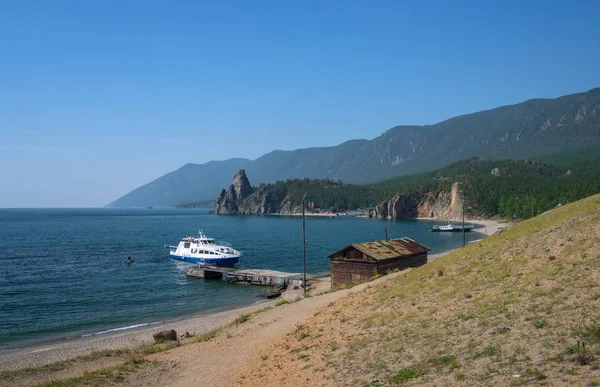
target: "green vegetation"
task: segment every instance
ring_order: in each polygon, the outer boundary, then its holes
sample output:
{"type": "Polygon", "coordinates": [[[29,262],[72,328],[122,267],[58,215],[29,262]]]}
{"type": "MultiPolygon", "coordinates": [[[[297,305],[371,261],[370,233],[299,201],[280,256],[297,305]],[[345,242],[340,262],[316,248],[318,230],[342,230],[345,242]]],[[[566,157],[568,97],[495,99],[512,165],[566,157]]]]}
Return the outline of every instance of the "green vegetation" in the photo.
{"type": "Polygon", "coordinates": [[[267,199],[268,197],[267,205],[271,208],[279,208],[286,197],[293,198],[295,202],[300,203],[304,194],[306,193],[306,201],[313,201],[322,209],[326,210],[330,207],[333,207],[339,211],[344,211],[350,209],[364,208],[378,204],[378,200],[382,197],[380,192],[376,188],[365,186],[344,184],[341,182],[328,179],[292,179],[294,180],[278,181],[273,184],[262,184],[257,188],[264,189],[268,192],[267,199]]]}
{"type": "Polygon", "coordinates": [[[399,177],[369,185],[351,185],[327,179],[297,179],[277,182],[273,184],[262,184],[258,187],[267,192],[268,207],[277,209],[285,199],[300,203],[304,194],[309,202],[314,202],[318,208],[326,210],[332,207],[339,211],[370,208],[400,193],[413,197],[418,201],[423,199],[429,193],[435,194],[441,190],[450,190],[453,183],[460,183],[460,187],[466,199],[466,212],[476,216],[480,215],[489,216],[499,215],[506,218],[518,218],[522,219],[537,215],[555,207],[559,204],[566,204],[600,192],[600,145],[593,145],[576,152],[564,152],[540,157],[544,161],[508,160],[486,160],[474,158],[457,162],[433,172],[399,177]]]}
{"type": "Polygon", "coordinates": [[[240,324],[245,322],[249,320],[250,318],[250,314],[248,313],[244,313],[234,320],[234,324],[240,324]]]}
{"type": "Polygon", "coordinates": [[[485,160],[477,158],[457,162],[434,172],[391,179],[371,186],[388,198],[399,192],[419,197],[428,192],[435,192],[442,189],[449,189],[452,183],[457,182],[462,183],[461,188],[466,199],[467,211],[475,215],[484,215],[489,216],[498,215],[509,218],[528,218],[544,212],[560,204],[566,204],[600,192],[600,152],[600,145],[594,145],[583,149],[578,152],[565,152],[544,156],[537,162],[521,160],[485,160]],[[497,168],[497,176],[491,173],[497,168]]]}
{"type": "Polygon", "coordinates": [[[148,364],[149,362],[141,358],[137,358],[124,363],[118,366],[90,372],[86,372],[80,377],[70,379],[61,381],[54,381],[38,385],[38,387],[76,387],[84,385],[93,385],[108,384],[112,382],[119,382],[123,381],[126,375],[148,364]]]}
{"type": "Polygon", "coordinates": [[[422,374],[422,373],[419,369],[410,367],[412,368],[405,368],[396,373],[392,378],[392,382],[397,384],[402,383],[415,378],[422,374]]]}
{"type": "Polygon", "coordinates": [[[489,345],[484,349],[483,354],[490,356],[494,355],[498,353],[499,349],[497,345],[489,345]]]}

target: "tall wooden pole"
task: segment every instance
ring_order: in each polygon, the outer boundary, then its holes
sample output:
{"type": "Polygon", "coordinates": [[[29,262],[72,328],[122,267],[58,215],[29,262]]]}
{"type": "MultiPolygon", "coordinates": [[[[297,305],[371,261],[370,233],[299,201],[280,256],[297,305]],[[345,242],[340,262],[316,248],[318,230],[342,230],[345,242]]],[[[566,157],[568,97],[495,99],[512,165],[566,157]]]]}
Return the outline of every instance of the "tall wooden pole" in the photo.
{"type": "Polygon", "coordinates": [[[305,194],[302,200],[302,228],[303,250],[303,268],[304,266],[303,275],[304,273],[303,278],[304,296],[306,296],[306,248],[305,227],[305,200],[306,194],[305,194]]]}
{"type": "Polygon", "coordinates": [[[462,205],[462,246],[465,247],[466,243],[465,227],[464,218],[464,205],[465,199],[463,196],[462,205]]]}

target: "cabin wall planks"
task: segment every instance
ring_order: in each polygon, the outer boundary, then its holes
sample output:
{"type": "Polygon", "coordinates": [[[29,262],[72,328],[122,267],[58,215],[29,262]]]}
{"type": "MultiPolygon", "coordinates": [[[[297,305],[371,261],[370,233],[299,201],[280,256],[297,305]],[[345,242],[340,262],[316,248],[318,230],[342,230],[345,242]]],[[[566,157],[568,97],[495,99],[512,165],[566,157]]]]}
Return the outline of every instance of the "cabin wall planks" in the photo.
{"type": "Polygon", "coordinates": [[[363,282],[373,278],[377,273],[382,275],[394,270],[401,270],[412,267],[417,267],[427,263],[427,252],[431,249],[408,238],[400,238],[402,239],[369,242],[350,245],[334,253],[329,255],[333,287],[340,286],[348,282],[363,282]]]}
{"type": "Polygon", "coordinates": [[[370,261],[340,260],[331,260],[332,287],[340,286],[347,282],[362,282],[371,278],[377,274],[377,266],[376,262],[370,261]]]}

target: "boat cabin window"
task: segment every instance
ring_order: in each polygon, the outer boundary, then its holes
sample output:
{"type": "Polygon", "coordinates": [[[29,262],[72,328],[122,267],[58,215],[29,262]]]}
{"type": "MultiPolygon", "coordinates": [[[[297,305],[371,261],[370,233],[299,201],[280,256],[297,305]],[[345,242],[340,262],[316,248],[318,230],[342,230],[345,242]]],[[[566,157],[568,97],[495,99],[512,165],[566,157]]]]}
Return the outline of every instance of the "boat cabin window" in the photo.
{"type": "Polygon", "coordinates": [[[185,242],[184,244],[184,248],[189,248],[190,246],[190,242],[185,242]]]}

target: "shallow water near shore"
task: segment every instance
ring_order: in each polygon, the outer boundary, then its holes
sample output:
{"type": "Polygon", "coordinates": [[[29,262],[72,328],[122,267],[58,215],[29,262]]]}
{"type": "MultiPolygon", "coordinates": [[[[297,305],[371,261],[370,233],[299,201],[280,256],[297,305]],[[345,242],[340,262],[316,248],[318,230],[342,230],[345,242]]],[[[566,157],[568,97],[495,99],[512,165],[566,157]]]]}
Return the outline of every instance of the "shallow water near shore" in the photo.
{"type": "MultiPolygon", "coordinates": [[[[238,267],[302,272],[302,252],[301,219],[297,217],[245,216],[232,217],[210,215],[201,210],[151,209],[0,209],[0,350],[47,340],[55,340],[129,328],[210,311],[258,302],[271,289],[267,287],[230,285],[220,280],[202,280],[187,278],[185,271],[191,265],[170,259],[165,245],[177,244],[182,235],[197,233],[201,229],[211,237],[228,242],[244,253],[238,267]],[[123,262],[130,255],[135,262],[130,265],[123,262]]],[[[384,221],[340,216],[332,219],[316,217],[306,219],[307,273],[321,273],[330,270],[327,255],[352,243],[385,238],[386,227],[390,238],[410,237],[432,248],[431,255],[458,248],[462,243],[461,233],[432,233],[428,231],[433,223],[425,221],[384,221]]],[[[467,233],[467,241],[482,239],[479,233],[467,233]]]]}

